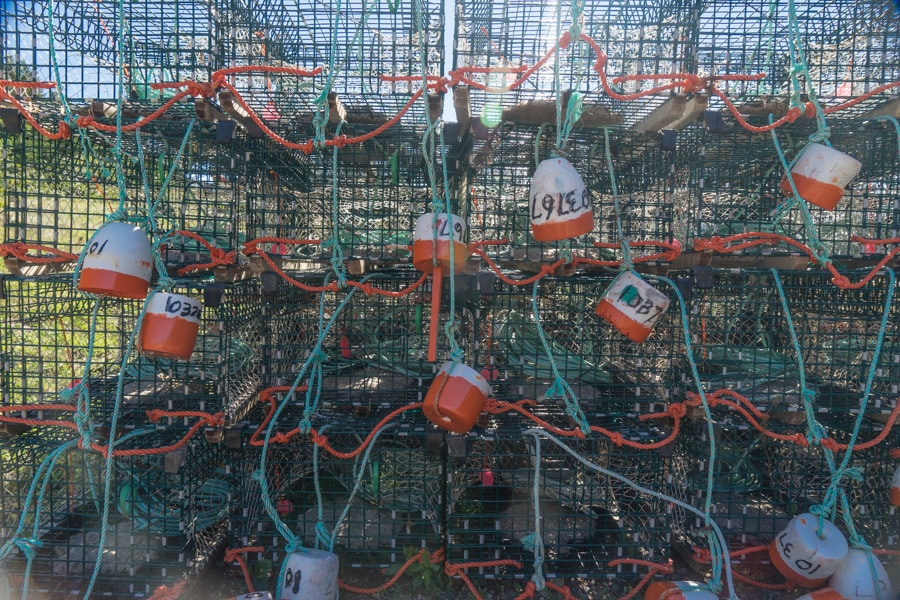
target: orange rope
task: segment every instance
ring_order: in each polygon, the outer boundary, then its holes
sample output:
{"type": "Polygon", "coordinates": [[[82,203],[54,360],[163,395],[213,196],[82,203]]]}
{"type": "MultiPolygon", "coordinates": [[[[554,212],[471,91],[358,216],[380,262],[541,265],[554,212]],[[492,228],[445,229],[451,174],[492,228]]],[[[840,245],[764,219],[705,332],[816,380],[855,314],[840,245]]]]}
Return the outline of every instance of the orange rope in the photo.
{"type": "MultiPolygon", "coordinates": [[[[694,249],[698,251],[710,251],[720,254],[734,253],[748,248],[765,245],[776,246],[780,243],[785,243],[800,250],[809,256],[812,261],[819,261],[818,257],[812,249],[798,240],[780,234],[760,232],[749,232],[725,237],[698,238],[694,240],[694,249]]],[[[842,289],[859,289],[868,284],[878,273],[881,269],[890,263],[900,252],[900,245],[887,254],[865,275],[858,282],[852,282],[845,276],[839,273],[837,269],[832,263],[828,262],[823,265],[832,275],[832,283],[842,289]]],[[[864,238],[850,238],[854,241],[866,240],[864,238]]],[[[886,243],[893,243],[892,240],[885,240],[886,243]]]]}
{"type": "MultiPolygon", "coordinates": [[[[804,434],[798,433],[788,435],[775,433],[765,427],[746,409],[739,402],[753,406],[748,399],[737,392],[729,389],[721,389],[707,394],[707,401],[710,407],[721,405],[727,406],[742,414],[753,427],[762,434],[775,440],[791,442],[803,447],[809,447],[809,442],[804,434]],[[738,403],[722,397],[726,395],[738,399],[738,403]]],[[[900,399],[898,399],[897,404],[888,417],[883,430],[869,441],[856,443],[853,447],[854,451],[872,448],[885,440],[900,415],[900,399]]],[[[821,446],[832,451],[844,451],[848,449],[849,445],[838,443],[833,437],[828,437],[820,441],[821,446]]],[[[699,394],[692,392],[687,392],[687,403],[691,406],[701,406],[701,400],[699,394]]],[[[754,406],[753,411],[758,417],[764,416],[754,406]]]]}
{"type": "Polygon", "coordinates": [[[626,594],[618,600],[630,600],[640,592],[655,575],[660,574],[671,574],[673,571],[673,564],[671,559],[666,563],[661,564],[639,559],[624,558],[614,560],[609,562],[608,566],[613,567],[624,564],[631,564],[645,566],[650,569],[648,573],[626,594]]]}
{"type": "Polygon", "coordinates": [[[251,577],[245,560],[242,555],[247,553],[254,552],[260,553],[265,551],[264,547],[257,546],[253,547],[227,548],[223,559],[225,563],[237,562],[242,571],[248,591],[251,593],[255,592],[251,577]]]}
{"type": "Polygon", "coordinates": [[[182,593],[187,584],[187,580],[181,580],[170,588],[163,586],[158,586],[148,600],[177,600],[182,593]]]}
{"type": "Polygon", "coordinates": [[[71,130],[67,123],[63,121],[59,121],[57,133],[51,132],[39,124],[27,109],[14,97],[2,88],[11,87],[15,89],[52,89],[56,87],[56,83],[32,82],[16,82],[5,80],[0,80],[0,100],[6,100],[11,102],[18,111],[34,129],[44,137],[50,140],[55,140],[68,139],[71,135],[71,130]]]}
{"type": "MultiPolygon", "coordinates": [[[[775,584],[762,582],[755,580],[736,571],[732,571],[734,578],[742,582],[762,589],[773,590],[789,590],[794,588],[796,584],[790,580],[780,583],[775,584]]],[[[768,545],[759,545],[730,552],[732,558],[740,557],[749,554],[763,552],[768,550],[768,545]]],[[[706,548],[693,547],[694,558],[699,562],[709,564],[712,562],[710,550],[706,548]]]]}

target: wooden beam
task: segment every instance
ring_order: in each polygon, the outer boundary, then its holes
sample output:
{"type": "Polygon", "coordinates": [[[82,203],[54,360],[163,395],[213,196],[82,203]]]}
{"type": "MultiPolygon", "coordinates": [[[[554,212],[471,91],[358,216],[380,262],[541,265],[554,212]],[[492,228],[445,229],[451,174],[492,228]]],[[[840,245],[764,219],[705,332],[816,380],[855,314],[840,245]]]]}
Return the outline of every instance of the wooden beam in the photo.
{"type": "Polygon", "coordinates": [[[236,102],[233,95],[230,91],[220,91],[218,95],[219,102],[225,112],[235,119],[246,130],[248,135],[253,138],[260,138],[264,137],[262,130],[236,102]]]}
{"type": "Polygon", "coordinates": [[[329,92],[327,95],[327,100],[329,108],[329,123],[336,124],[347,119],[347,111],[336,92],[329,92]]]}
{"type": "Polygon", "coordinates": [[[427,97],[429,121],[433,123],[442,117],[443,111],[444,94],[428,94],[427,97]]]}
{"type": "Polygon", "coordinates": [[[883,116],[887,116],[895,118],[900,118],[900,97],[894,96],[880,105],[862,114],[859,118],[863,120],[868,120],[883,116]]]}
{"type": "Polygon", "coordinates": [[[670,97],[661,105],[656,108],[649,114],[631,128],[635,131],[642,133],[653,133],[665,129],[681,129],[690,123],[697,120],[707,108],[708,98],[704,95],[696,95],[689,97],[683,94],[677,94],[670,97]]]}
{"type": "Polygon", "coordinates": [[[453,93],[453,102],[457,120],[460,126],[461,134],[468,131],[471,121],[470,91],[468,86],[459,85],[454,88],[453,93]]]}
{"type": "Polygon", "coordinates": [[[198,119],[205,122],[215,122],[221,120],[229,120],[225,113],[211,102],[202,98],[194,98],[194,107],[195,113],[198,119]]]}
{"type": "MultiPolygon", "coordinates": [[[[504,110],[502,116],[503,120],[519,124],[536,125],[556,122],[556,100],[532,100],[504,110]]],[[[624,119],[623,115],[611,111],[603,105],[595,104],[584,106],[582,114],[575,125],[584,128],[597,128],[621,124],[624,119]]],[[[565,92],[563,98],[563,120],[565,117],[565,109],[567,105],[569,92],[565,92]]]]}

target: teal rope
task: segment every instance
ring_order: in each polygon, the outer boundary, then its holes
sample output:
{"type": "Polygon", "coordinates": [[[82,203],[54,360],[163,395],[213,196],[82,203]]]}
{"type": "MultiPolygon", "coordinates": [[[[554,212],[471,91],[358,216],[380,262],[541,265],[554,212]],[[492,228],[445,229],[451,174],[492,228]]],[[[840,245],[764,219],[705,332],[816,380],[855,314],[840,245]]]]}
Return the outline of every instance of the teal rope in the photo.
{"type": "Polygon", "coordinates": [[[534,531],[523,538],[521,542],[526,550],[532,551],[534,555],[532,581],[535,585],[537,591],[541,591],[545,588],[546,584],[543,572],[544,555],[545,551],[541,533],[542,529],[542,521],[540,512],[540,484],[541,450],[540,437],[534,435],[535,446],[533,482],[532,493],[532,499],[534,511],[534,531]]]}
{"type": "MultiPolygon", "coordinates": [[[[553,443],[588,468],[605,476],[623,483],[642,494],[653,497],[678,506],[707,520],[710,528],[718,541],[718,548],[711,548],[711,554],[720,553],[723,558],[722,564],[729,590],[729,600],[738,600],[734,587],[732,574],[730,557],[727,544],[721,530],[714,520],[709,519],[709,512],[705,513],[693,506],[678,499],[645,487],[614,471],[609,470],[588,460],[576,451],[545,430],[533,428],[525,431],[524,434],[535,438],[542,437],[553,443]]],[[[708,584],[710,589],[716,594],[721,588],[721,584],[715,580],[708,584]]]]}
{"type": "Polygon", "coordinates": [[[609,173],[614,204],[614,209],[616,217],[616,223],[617,233],[623,252],[623,258],[621,270],[626,270],[633,271],[634,267],[632,256],[632,251],[628,239],[625,235],[622,219],[622,213],[618,196],[618,192],[613,161],[610,147],[609,132],[609,128],[604,128],[604,148],[608,171],[609,173]]]}
{"type": "MultiPolygon", "coordinates": [[[[330,263],[337,278],[338,287],[345,288],[347,279],[347,269],[344,259],[343,251],[340,242],[340,221],[338,185],[339,149],[336,144],[332,150],[332,229],[331,238],[322,242],[322,248],[331,248],[332,252],[330,263]]],[[[345,121],[340,121],[334,135],[338,136],[345,121]]]]}
{"type": "Polygon", "coordinates": [[[717,458],[717,450],[711,410],[701,380],[694,354],[690,331],[686,304],[679,288],[671,279],[661,276],[653,276],[652,279],[666,283],[673,291],[677,299],[681,317],[682,329],[685,345],[685,353],[688,359],[692,376],[703,408],[710,445],[710,456],[707,471],[707,483],[704,510],[704,518],[706,526],[711,523],[711,508],[715,476],[715,465],[717,458]]]}
{"type": "Polygon", "coordinates": [[[546,393],[546,398],[555,398],[560,397],[564,399],[566,406],[565,412],[575,420],[584,435],[590,435],[591,431],[590,426],[580,406],[577,396],[570,386],[560,374],[555,358],[540,321],[539,307],[537,301],[540,278],[533,283],[531,300],[532,308],[532,313],[538,335],[545,353],[548,358],[554,378],[553,383],[546,393]]]}
{"type": "Polygon", "coordinates": [[[810,142],[824,143],[831,147],[829,139],[830,129],[826,124],[824,112],[817,98],[816,92],[811,83],[810,76],[802,41],[802,37],[796,12],[795,0],[788,0],[789,10],[789,27],[792,33],[789,39],[792,51],[792,65],[791,74],[795,86],[799,89],[799,80],[801,76],[806,85],[806,90],[809,100],[814,106],[816,113],[817,131],[808,138],[810,142]],[[793,59],[795,54],[797,58],[793,59]]]}
{"type": "MultiPolygon", "coordinates": [[[[287,541],[289,547],[302,549],[299,539],[283,521],[277,511],[271,499],[268,480],[265,475],[269,444],[280,415],[285,409],[310,368],[317,359],[326,337],[345,308],[359,289],[353,286],[348,292],[346,296],[337,306],[325,326],[320,328],[318,339],[311,350],[309,356],[299,370],[289,390],[274,412],[265,433],[259,464],[259,469],[251,476],[260,483],[263,506],[280,535],[287,541]]],[[[361,280],[362,284],[373,275],[368,275],[361,280]]]]}
{"type": "Polygon", "coordinates": [[[330,47],[328,72],[326,76],[326,80],[321,93],[315,101],[317,108],[316,112],[313,118],[313,124],[315,129],[313,142],[316,148],[321,148],[325,147],[325,130],[328,120],[327,96],[332,86],[335,73],[335,56],[337,52],[338,44],[338,32],[340,27],[341,7],[341,0],[337,0],[333,10],[334,14],[334,19],[331,34],[331,43],[330,47]]]}

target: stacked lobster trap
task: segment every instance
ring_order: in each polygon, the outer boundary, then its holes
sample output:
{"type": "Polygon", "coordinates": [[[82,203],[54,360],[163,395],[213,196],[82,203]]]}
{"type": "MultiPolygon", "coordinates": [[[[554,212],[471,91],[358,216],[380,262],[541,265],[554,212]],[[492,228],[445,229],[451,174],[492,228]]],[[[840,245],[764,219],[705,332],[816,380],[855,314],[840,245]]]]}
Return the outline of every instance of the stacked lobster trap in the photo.
{"type": "Polygon", "coordinates": [[[3,255],[8,273],[0,276],[0,569],[14,591],[142,598],[196,574],[221,556],[245,556],[253,585],[294,599],[277,574],[311,548],[335,553],[344,582],[371,581],[427,556],[473,586],[504,579],[521,594],[574,579],[608,579],[630,585],[665,571],[674,551],[695,558],[724,545],[746,560],[812,507],[827,513],[852,543],[897,550],[900,344],[896,270],[898,231],[900,33],[891,4],[881,0],[491,2],[484,0],[385,2],[278,0],[186,2],[120,1],[3,4],[0,91],[3,255]],[[148,239],[142,293],[115,297],[83,284],[98,255],[134,245],[101,242],[103,230],[126,224],[148,239]],[[151,302],[165,294],[165,310],[196,319],[193,346],[159,353],[145,336],[160,322],[151,302]],[[836,180],[815,180],[815,153],[835,160],[836,180]],[[828,186],[831,203],[807,200],[828,186]]]}

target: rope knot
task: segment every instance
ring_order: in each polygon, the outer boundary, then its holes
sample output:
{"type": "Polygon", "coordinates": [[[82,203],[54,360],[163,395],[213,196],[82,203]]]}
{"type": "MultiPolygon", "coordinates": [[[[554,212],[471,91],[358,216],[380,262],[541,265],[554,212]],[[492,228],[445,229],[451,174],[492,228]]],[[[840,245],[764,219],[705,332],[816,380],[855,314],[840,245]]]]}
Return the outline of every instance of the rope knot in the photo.
{"type": "Polygon", "coordinates": [[[287,542],[285,549],[286,553],[291,554],[297,552],[297,551],[306,552],[306,550],[303,546],[301,540],[295,537],[287,542]]]}
{"type": "Polygon", "coordinates": [[[291,437],[287,435],[283,432],[275,432],[270,438],[270,443],[282,444],[286,444],[290,442],[291,437]]]}
{"type": "Polygon", "coordinates": [[[695,74],[686,74],[685,80],[684,80],[681,85],[683,93],[690,94],[698,93],[705,90],[706,84],[702,78],[695,74]]]}
{"type": "Polygon", "coordinates": [[[328,439],[325,435],[320,433],[313,429],[310,433],[311,439],[315,444],[321,447],[325,447],[328,443],[328,439]]]}
{"type": "Polygon", "coordinates": [[[58,133],[63,139],[67,139],[71,138],[72,133],[69,125],[66,121],[62,120],[58,124],[59,129],[58,133]]]}
{"type": "Polygon", "coordinates": [[[308,140],[308,141],[300,145],[299,149],[306,155],[310,155],[315,149],[315,145],[313,140],[308,140]]]}
{"type": "Polygon", "coordinates": [[[837,274],[831,280],[833,284],[842,289],[848,289],[851,285],[850,280],[845,276],[841,274],[837,274]]]}
{"type": "Polygon", "coordinates": [[[90,115],[86,115],[77,118],[75,122],[77,127],[82,128],[90,127],[94,122],[94,117],[90,115]]]}
{"type": "Polygon", "coordinates": [[[613,443],[617,446],[622,446],[626,441],[624,437],[621,433],[617,432],[611,432],[607,435],[613,443]]]}
{"type": "Polygon", "coordinates": [[[571,42],[572,38],[572,33],[569,31],[567,31],[562,34],[558,43],[559,48],[565,50],[571,42]]]}
{"type": "Polygon", "coordinates": [[[217,85],[212,82],[205,82],[187,81],[186,84],[187,90],[190,95],[196,98],[201,97],[208,99],[215,98],[217,85]]]}
{"type": "Polygon", "coordinates": [[[33,560],[36,554],[37,548],[41,548],[44,544],[41,540],[33,538],[17,538],[12,541],[18,549],[24,554],[29,561],[33,560]]]}
{"type": "Polygon", "coordinates": [[[331,534],[328,530],[323,521],[319,520],[316,524],[315,529],[315,536],[318,544],[319,544],[326,548],[330,548],[332,544],[332,538],[331,534]]]}
{"type": "Polygon", "coordinates": [[[803,115],[808,118],[815,118],[816,114],[816,108],[814,102],[806,102],[803,107],[803,115]]]}
{"type": "Polygon", "coordinates": [[[686,403],[678,402],[676,403],[670,404],[666,411],[669,415],[671,417],[676,420],[680,420],[687,415],[687,408],[685,404],[686,403]]]}
{"type": "Polygon", "coordinates": [[[340,149],[346,146],[349,142],[349,137],[348,139],[346,135],[342,134],[332,138],[332,145],[337,148],[340,149]]]}

